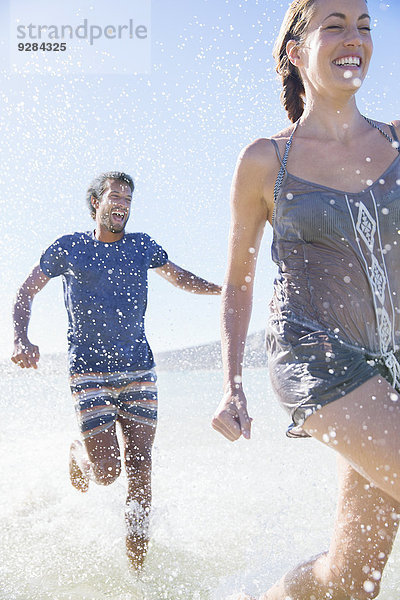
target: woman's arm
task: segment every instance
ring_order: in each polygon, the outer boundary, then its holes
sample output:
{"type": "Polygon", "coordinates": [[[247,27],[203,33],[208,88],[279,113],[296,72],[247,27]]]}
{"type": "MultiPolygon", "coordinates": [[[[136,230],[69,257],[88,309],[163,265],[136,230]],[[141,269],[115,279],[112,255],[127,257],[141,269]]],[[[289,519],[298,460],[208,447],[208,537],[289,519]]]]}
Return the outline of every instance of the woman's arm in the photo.
{"type": "Polygon", "coordinates": [[[244,150],[239,157],[231,188],[231,224],[229,237],[228,260],[227,271],[222,296],[221,330],[224,377],[224,392],[222,400],[213,418],[212,426],[231,441],[238,439],[242,433],[245,438],[250,438],[251,421],[247,412],[247,404],[242,385],[242,367],[245,344],[252,308],[253,287],[257,256],[265,224],[272,214],[271,197],[273,186],[269,173],[268,164],[275,164],[275,155],[270,142],[266,140],[259,140],[244,150]]]}

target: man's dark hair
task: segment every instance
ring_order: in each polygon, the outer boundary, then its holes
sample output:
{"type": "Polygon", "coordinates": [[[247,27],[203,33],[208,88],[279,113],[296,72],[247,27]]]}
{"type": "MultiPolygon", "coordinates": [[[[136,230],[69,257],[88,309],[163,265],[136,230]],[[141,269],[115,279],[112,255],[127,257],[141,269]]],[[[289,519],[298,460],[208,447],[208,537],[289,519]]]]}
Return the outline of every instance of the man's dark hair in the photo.
{"type": "Polygon", "coordinates": [[[107,186],[107,181],[110,180],[119,181],[127,183],[130,187],[132,194],[134,190],[134,183],[132,179],[128,174],[122,172],[114,171],[110,172],[106,172],[99,175],[93,180],[88,189],[86,193],[86,199],[92,218],[95,219],[96,211],[91,202],[91,198],[94,197],[99,200],[103,194],[107,186]]]}

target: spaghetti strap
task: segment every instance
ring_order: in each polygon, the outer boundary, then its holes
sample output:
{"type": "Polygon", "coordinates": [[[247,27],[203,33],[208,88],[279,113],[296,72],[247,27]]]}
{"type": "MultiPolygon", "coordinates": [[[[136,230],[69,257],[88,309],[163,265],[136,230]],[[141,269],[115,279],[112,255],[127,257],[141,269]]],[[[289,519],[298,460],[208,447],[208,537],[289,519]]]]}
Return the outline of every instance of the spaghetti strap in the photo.
{"type": "Polygon", "coordinates": [[[275,140],[271,139],[276,149],[281,165],[280,169],[277,176],[274,188],[274,203],[276,203],[280,190],[284,177],[287,172],[286,168],[289,152],[291,147],[294,134],[296,131],[299,124],[300,120],[298,120],[287,142],[286,141],[285,152],[283,158],[281,159],[279,151],[277,144],[275,140]]]}
{"type": "Polygon", "coordinates": [[[375,122],[370,119],[364,115],[362,115],[365,120],[373,127],[379,131],[392,145],[392,146],[398,150],[398,151],[400,155],[400,145],[396,131],[394,126],[393,123],[388,124],[388,126],[393,136],[393,139],[375,122]]]}
{"type": "Polygon", "coordinates": [[[275,139],[271,138],[270,139],[271,143],[272,142],[275,149],[276,154],[281,165],[282,167],[283,163],[282,158],[279,148],[279,147],[275,139]]]}
{"type": "Polygon", "coordinates": [[[394,140],[395,142],[399,143],[399,139],[397,134],[395,126],[394,127],[393,123],[390,123],[389,126],[390,129],[394,140]]]}

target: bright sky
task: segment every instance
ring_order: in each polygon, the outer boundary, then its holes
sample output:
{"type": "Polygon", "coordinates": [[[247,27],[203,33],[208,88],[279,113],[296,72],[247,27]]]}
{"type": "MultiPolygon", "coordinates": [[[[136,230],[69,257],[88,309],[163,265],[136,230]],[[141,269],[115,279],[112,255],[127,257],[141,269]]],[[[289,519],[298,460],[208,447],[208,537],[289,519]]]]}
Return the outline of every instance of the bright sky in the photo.
{"type": "MultiPolygon", "coordinates": [[[[10,14],[21,12],[24,0],[6,2],[2,0],[0,10],[2,32],[1,115],[1,257],[3,274],[0,298],[1,357],[12,353],[11,302],[16,289],[45,247],[61,234],[93,228],[85,202],[85,191],[92,178],[101,171],[113,169],[128,171],[136,182],[133,209],[128,231],[146,231],[166,248],[172,261],[212,281],[223,282],[229,221],[229,187],[238,151],[255,138],[268,136],[286,125],[286,117],[279,103],[279,85],[270,51],[288,3],[280,0],[153,0],[151,4],[151,73],[139,75],[129,74],[46,73],[39,54],[30,74],[13,74],[10,69],[6,46],[14,48],[19,41],[14,26],[7,27],[10,14]]],[[[151,345],[156,351],[194,345],[219,339],[219,298],[194,296],[177,290],[153,273],[150,278],[147,332],[151,345]]],[[[400,53],[398,43],[400,20],[400,1],[368,0],[374,24],[375,54],[368,78],[358,95],[359,108],[370,117],[386,121],[400,117],[400,53]]],[[[42,353],[64,350],[66,326],[61,281],[56,278],[35,299],[30,332],[31,341],[40,345],[42,353]]],[[[275,270],[270,258],[270,231],[267,231],[259,259],[251,332],[264,328],[275,270]]],[[[74,18],[109,25],[109,15],[103,6],[111,6],[115,25],[135,16],[132,0],[81,0],[74,18]]],[[[112,39],[114,64],[126,65],[126,46],[112,39]]],[[[24,4],[43,11],[44,0],[24,4]]],[[[71,51],[61,58],[71,64],[77,56],[71,51]]],[[[51,3],[64,7],[63,20],[67,3],[51,3]]]]}

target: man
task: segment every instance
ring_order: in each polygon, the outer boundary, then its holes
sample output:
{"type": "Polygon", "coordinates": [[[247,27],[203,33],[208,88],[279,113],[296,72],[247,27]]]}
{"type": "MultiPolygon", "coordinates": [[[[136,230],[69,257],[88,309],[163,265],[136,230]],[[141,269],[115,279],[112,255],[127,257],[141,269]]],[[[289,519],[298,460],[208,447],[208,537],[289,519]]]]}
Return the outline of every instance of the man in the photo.
{"type": "Polygon", "coordinates": [[[133,568],[142,568],[148,545],[148,524],[151,501],[151,454],[157,419],[157,390],[153,356],[144,332],[144,317],[147,301],[147,272],[150,268],[174,285],[192,293],[205,294],[220,294],[220,286],[207,282],[169,261],[166,252],[145,233],[124,233],[129,218],[134,184],[130,176],[119,172],[110,172],[99,175],[87,191],[87,202],[96,225],[94,232],[76,233],[59,238],[44,251],[40,259],[18,291],[14,307],[15,346],[12,361],[23,368],[37,368],[39,349],[29,341],[27,334],[33,298],[52,278],[61,275],[63,279],[65,305],[68,313],[68,339],[71,387],[83,442],[75,440],[70,448],[70,476],[72,485],[82,492],[87,492],[90,480],[102,485],[109,485],[119,476],[121,469],[121,454],[116,433],[116,421],[121,425],[128,489],[126,505],[127,553],[133,568]]]}

